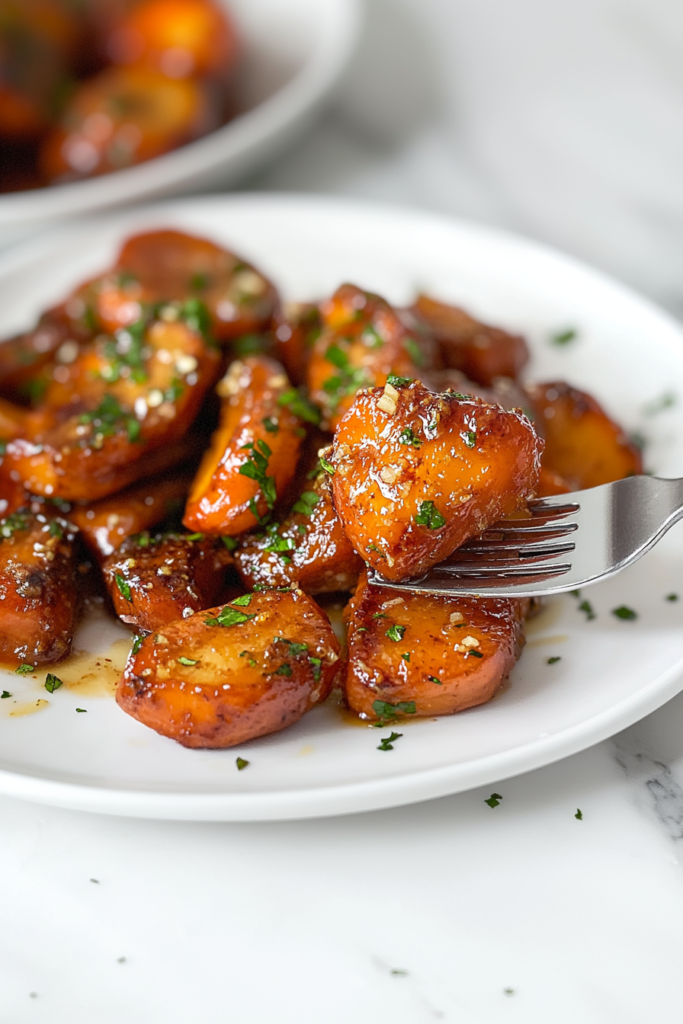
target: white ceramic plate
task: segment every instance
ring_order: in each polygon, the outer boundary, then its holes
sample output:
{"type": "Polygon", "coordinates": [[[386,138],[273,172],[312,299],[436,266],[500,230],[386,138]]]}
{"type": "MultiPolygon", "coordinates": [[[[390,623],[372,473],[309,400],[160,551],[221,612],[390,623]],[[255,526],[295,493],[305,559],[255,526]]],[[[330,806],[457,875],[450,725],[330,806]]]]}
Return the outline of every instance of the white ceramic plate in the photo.
{"type": "Polygon", "coordinates": [[[221,0],[232,14],[243,41],[245,54],[240,87],[246,112],[209,135],[174,152],[132,168],[77,183],[10,194],[0,196],[0,246],[4,246],[56,222],[79,215],[177,193],[227,187],[268,159],[297,137],[318,110],[343,71],[352,52],[360,28],[361,0],[221,0]]]}
{"type": "MultiPolygon", "coordinates": [[[[315,710],[290,730],[229,751],[190,751],[160,737],[123,714],[111,699],[87,695],[93,686],[46,693],[39,681],[2,673],[0,685],[14,695],[0,701],[0,791],[23,798],[75,808],[130,815],[203,820],[272,819],[336,814],[402,804],[495,782],[572,754],[610,735],[656,708],[683,687],[683,602],[668,602],[664,596],[683,588],[683,531],[680,527],[634,568],[588,592],[598,617],[588,622],[572,596],[557,598],[529,629],[529,642],[505,692],[488,705],[448,718],[401,723],[403,736],[389,753],[376,749],[386,730],[347,725],[333,702],[315,710]],[[610,610],[623,603],[635,608],[639,617],[633,623],[617,620],[610,610]],[[42,697],[48,701],[39,712],[21,717],[12,714],[42,697]],[[236,755],[249,759],[248,769],[237,772],[236,755]]],[[[185,201],[126,213],[34,244],[0,261],[0,334],[20,326],[77,281],[108,263],[123,235],[148,226],[174,226],[210,235],[258,263],[292,299],[316,298],[349,278],[400,303],[421,286],[527,335],[534,351],[530,375],[538,379],[566,378],[593,391],[626,426],[649,434],[648,465],[662,475],[683,475],[683,335],[677,324],[644,300],[592,270],[534,244],[482,228],[427,215],[322,198],[237,196],[185,201]],[[676,392],[679,403],[648,417],[642,407],[666,392],[676,392]],[[561,348],[548,343],[550,334],[569,325],[578,328],[578,340],[561,348]]],[[[95,619],[81,632],[76,646],[105,652],[112,640],[124,635],[121,626],[95,619]]]]}

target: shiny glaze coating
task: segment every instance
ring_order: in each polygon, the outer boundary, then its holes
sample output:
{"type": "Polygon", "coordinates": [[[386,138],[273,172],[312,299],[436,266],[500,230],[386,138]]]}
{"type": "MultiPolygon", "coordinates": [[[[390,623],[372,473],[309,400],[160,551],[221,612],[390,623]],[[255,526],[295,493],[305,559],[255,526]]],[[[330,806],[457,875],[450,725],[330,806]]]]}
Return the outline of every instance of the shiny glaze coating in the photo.
{"type": "Polygon", "coordinates": [[[315,305],[306,303],[288,303],[283,311],[278,311],[274,317],[273,328],[276,358],[283,364],[289,377],[296,386],[305,381],[309,362],[314,344],[322,329],[322,321],[319,308],[315,305]]]}
{"type": "Polygon", "coordinates": [[[106,557],[119,548],[126,538],[145,531],[169,518],[178,518],[192,479],[187,472],[182,470],[164,476],[144,481],[101,501],[86,505],[74,506],[68,513],[68,519],[79,528],[83,539],[92,553],[99,557],[106,557]]]}
{"type": "Polygon", "coordinates": [[[229,747],[289,727],[329,694],[340,668],[340,646],[324,613],[301,590],[283,592],[273,591],[249,595],[223,609],[216,608],[173,623],[143,640],[136,654],[131,654],[115,697],[123,710],[158,732],[189,747],[229,747]],[[210,624],[232,612],[233,625],[210,624]],[[195,664],[182,665],[181,657],[195,664]]]}
{"type": "Polygon", "coordinates": [[[257,525],[274,507],[273,493],[279,497],[290,483],[296,470],[299,452],[305,431],[300,420],[282,400],[293,390],[281,365],[268,357],[253,356],[233,363],[217,389],[223,400],[220,424],[204,457],[190,492],[183,523],[189,530],[234,536],[257,525]],[[265,475],[269,480],[270,494],[265,493],[261,482],[240,471],[250,464],[255,465],[263,458],[266,462],[265,475]]]}
{"type": "Polygon", "coordinates": [[[416,377],[420,368],[431,365],[431,349],[428,341],[408,329],[396,311],[380,297],[348,283],[340,287],[331,298],[320,305],[324,329],[314,343],[307,374],[307,382],[311,398],[323,411],[322,425],[324,429],[336,429],[345,413],[349,410],[359,389],[383,385],[389,374],[416,377]]]}
{"type": "Polygon", "coordinates": [[[139,631],[149,632],[179,618],[184,618],[214,604],[222,595],[226,568],[233,563],[233,558],[219,538],[207,538],[173,533],[152,536],[145,532],[126,538],[119,548],[102,562],[103,577],[118,617],[139,631]]]}
{"type": "Polygon", "coordinates": [[[321,469],[300,494],[292,510],[281,524],[274,524],[263,533],[247,535],[235,552],[235,563],[245,586],[252,588],[256,585],[272,588],[295,585],[311,595],[354,589],[364,564],[352,547],[344,532],[332,502],[329,473],[321,469]]]}
{"type": "Polygon", "coordinates": [[[369,585],[363,577],[345,612],[348,629],[348,660],[344,691],[349,706],[362,717],[372,721],[451,714],[487,702],[497,693],[520,655],[524,641],[522,628],[528,602],[496,599],[452,599],[407,593],[399,596],[393,590],[369,585]],[[409,704],[408,708],[381,708],[376,701],[392,705],[409,704]]]}
{"type": "Polygon", "coordinates": [[[165,452],[188,431],[219,369],[220,355],[199,333],[178,317],[178,308],[170,303],[144,328],[139,366],[132,369],[125,362],[129,357],[128,332],[120,332],[115,338],[99,337],[53,374],[28,436],[8,443],[4,466],[14,479],[21,479],[31,493],[68,500],[94,500],[119,490],[152,470],[149,456],[163,447],[165,452]]]}
{"type": "Polygon", "coordinates": [[[174,230],[147,231],[130,237],[123,245],[112,270],[80,288],[76,293],[93,311],[94,317],[104,330],[111,331],[140,317],[143,304],[174,300],[181,301],[191,296],[205,307],[209,317],[211,334],[218,340],[230,340],[252,332],[262,331],[268,326],[277,302],[277,294],[273,284],[254,267],[240,257],[209,240],[174,230]]]}
{"type": "Polygon", "coordinates": [[[347,537],[364,560],[389,579],[403,580],[420,574],[497,520],[521,509],[537,487],[542,443],[521,411],[508,412],[475,398],[464,399],[456,393],[434,394],[417,381],[400,386],[361,392],[337,431],[329,460],[334,468],[333,500],[347,537]]]}
{"type": "Polygon", "coordinates": [[[33,329],[0,342],[0,394],[9,399],[38,400],[47,378],[39,375],[41,371],[54,363],[60,352],[77,349],[86,341],[91,340],[93,333],[80,316],[81,309],[72,310],[67,302],[45,312],[33,329]],[[68,348],[61,348],[66,344],[68,348]]]}
{"type": "Polygon", "coordinates": [[[485,324],[471,316],[460,308],[440,302],[426,295],[420,295],[410,311],[430,330],[437,340],[441,357],[445,366],[460,370],[474,382],[490,387],[498,376],[516,378],[529,360],[529,352],[524,338],[485,324]]]}
{"type": "Polygon", "coordinates": [[[572,491],[596,486],[644,472],[641,453],[629,440],[619,425],[612,420],[592,397],[564,382],[527,385],[526,390],[535,411],[537,421],[542,424],[546,443],[542,459],[542,467],[559,475],[572,491]]]}
{"type": "Polygon", "coordinates": [[[76,557],[74,551],[75,528],[66,521],[53,515],[37,514],[24,509],[0,520],[0,660],[8,663],[23,662],[33,665],[56,661],[70,652],[79,606],[76,578],[76,557]]]}

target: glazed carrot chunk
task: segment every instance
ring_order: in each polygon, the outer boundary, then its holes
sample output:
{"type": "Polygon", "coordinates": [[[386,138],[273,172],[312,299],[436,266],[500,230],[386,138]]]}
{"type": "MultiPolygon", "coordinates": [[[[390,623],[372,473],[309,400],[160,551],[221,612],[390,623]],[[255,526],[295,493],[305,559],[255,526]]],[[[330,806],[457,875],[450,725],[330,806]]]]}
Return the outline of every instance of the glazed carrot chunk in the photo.
{"type": "Polygon", "coordinates": [[[321,333],[321,321],[320,310],[316,305],[301,303],[288,303],[284,312],[276,313],[273,324],[275,343],[275,355],[281,361],[293,383],[298,385],[305,380],[314,342],[321,333]]]}
{"type": "Polygon", "coordinates": [[[70,652],[79,607],[74,546],[75,529],[65,520],[21,510],[0,520],[0,660],[13,663],[17,661],[35,665],[58,660],[70,652]]]}
{"type": "Polygon", "coordinates": [[[233,558],[219,538],[205,538],[199,535],[165,534],[150,536],[148,532],[143,532],[125,540],[115,552],[105,559],[102,565],[103,576],[116,612],[121,619],[141,631],[149,632],[181,617],[185,618],[215,603],[223,592],[226,568],[233,563],[233,558]]]}
{"type": "Polygon", "coordinates": [[[438,396],[419,383],[393,377],[384,388],[362,392],[338,428],[329,461],[333,473],[333,500],[347,537],[364,560],[390,580],[402,580],[420,574],[499,519],[524,507],[537,485],[542,444],[526,417],[519,411],[508,412],[479,400],[448,391],[438,396]]]}
{"type": "Polygon", "coordinates": [[[314,594],[353,589],[364,564],[353,549],[342,528],[332,503],[329,474],[321,469],[300,494],[291,511],[282,523],[269,525],[263,534],[247,535],[235,552],[235,561],[242,580],[250,588],[257,586],[268,588],[297,585],[308,594],[314,594]]]}
{"type": "Polygon", "coordinates": [[[95,500],[122,488],[147,473],[158,472],[163,466],[154,467],[155,452],[173,458],[173,446],[191,426],[205,394],[218,372],[220,354],[205,342],[191,316],[186,316],[181,304],[168,304],[159,311],[159,318],[141,322],[134,328],[120,330],[114,338],[98,337],[91,345],[84,347],[72,363],[55,370],[28,436],[9,442],[5,458],[9,472],[34,494],[71,500],[95,500]]]}
{"type": "Polygon", "coordinates": [[[324,613],[301,591],[282,592],[273,591],[243,596],[224,606],[164,626],[163,633],[151,633],[131,655],[115,696],[123,710],[158,732],[189,747],[228,747],[287,728],[330,693],[339,669],[340,646],[324,613]]]}
{"type": "Polygon", "coordinates": [[[519,656],[524,642],[522,628],[527,602],[502,599],[456,599],[417,594],[398,595],[388,588],[372,586],[363,578],[345,613],[348,625],[348,661],[344,692],[348,705],[364,719],[386,723],[410,716],[430,716],[450,714],[487,702],[498,692],[519,656]]]}
{"type": "Polygon", "coordinates": [[[516,378],[529,360],[529,352],[524,338],[485,324],[472,317],[460,308],[443,303],[424,295],[420,295],[411,311],[429,328],[437,340],[442,359],[445,365],[462,371],[472,380],[485,386],[491,386],[497,376],[516,378]]]}
{"type": "Polygon", "coordinates": [[[301,398],[291,386],[280,364],[266,357],[256,356],[232,364],[226,377],[219,383],[218,391],[223,400],[220,425],[202,462],[190,493],[183,522],[189,530],[233,536],[260,524],[271,513],[277,500],[294,476],[304,431],[299,413],[305,417],[306,411],[301,398]]]}
{"type": "Polygon", "coordinates": [[[359,389],[383,385],[389,374],[415,376],[420,368],[431,363],[431,352],[423,347],[420,337],[410,332],[398,315],[383,299],[346,283],[336,291],[332,298],[320,306],[324,328],[314,343],[308,369],[307,381],[311,399],[323,410],[322,427],[334,430],[353,403],[359,389]]]}
{"type": "Polygon", "coordinates": [[[185,470],[175,472],[171,475],[152,479],[137,484],[101,501],[74,507],[69,513],[69,518],[79,529],[84,540],[93,554],[100,556],[109,556],[129,537],[146,531],[167,519],[179,518],[191,481],[189,474],[185,470]]]}
{"type": "Polygon", "coordinates": [[[174,79],[207,74],[226,76],[233,71],[238,53],[237,38],[226,9],[208,0],[143,0],[116,26],[107,42],[108,54],[116,64],[144,64],[174,79]]]}
{"type": "Polygon", "coordinates": [[[239,256],[206,239],[171,230],[145,232],[131,237],[124,243],[111,274],[95,280],[83,294],[84,299],[90,302],[100,323],[109,330],[139,318],[142,304],[171,300],[189,301],[206,310],[212,335],[219,340],[231,340],[250,333],[258,333],[268,327],[277,303],[277,293],[272,283],[251,264],[239,256]]]}
{"type": "MultiPolygon", "coordinates": [[[[526,389],[545,437],[545,448],[542,459],[543,468],[560,476],[572,491],[596,486],[643,472],[641,453],[628,439],[622,430],[590,395],[562,382],[528,385],[526,389]]],[[[546,489],[545,493],[557,493],[546,489]]]]}
{"type": "Polygon", "coordinates": [[[51,129],[41,147],[39,158],[40,169],[46,180],[52,183],[83,178],[119,170],[166,153],[213,130],[220,122],[220,111],[214,107],[211,95],[202,83],[193,79],[170,79],[158,72],[142,67],[117,68],[111,67],[78,84],[64,111],[59,125],[51,129]]]}

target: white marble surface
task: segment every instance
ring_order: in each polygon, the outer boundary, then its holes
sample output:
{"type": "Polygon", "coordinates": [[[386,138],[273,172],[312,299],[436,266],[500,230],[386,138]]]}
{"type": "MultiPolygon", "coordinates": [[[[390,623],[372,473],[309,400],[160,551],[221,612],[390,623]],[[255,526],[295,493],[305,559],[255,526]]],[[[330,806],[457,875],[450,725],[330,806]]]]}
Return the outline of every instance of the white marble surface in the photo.
{"type": "MultiPolygon", "coordinates": [[[[527,1024],[638,1024],[682,1019],[683,877],[679,851],[683,832],[683,694],[638,725],[582,755],[495,787],[504,800],[493,810],[484,803],[488,790],[381,813],[309,822],[251,825],[187,825],[106,819],[0,800],[0,1024],[139,1024],[201,1020],[246,1024],[336,1024],[443,1020],[471,1024],[517,1021],[527,1024]]],[[[408,203],[488,221],[558,244],[628,280],[675,310],[682,309],[683,205],[679,188],[683,159],[680,128],[683,9],[672,0],[485,0],[371,0],[367,33],[356,65],[323,123],[278,165],[251,183],[253,187],[329,191],[408,203]]]]}

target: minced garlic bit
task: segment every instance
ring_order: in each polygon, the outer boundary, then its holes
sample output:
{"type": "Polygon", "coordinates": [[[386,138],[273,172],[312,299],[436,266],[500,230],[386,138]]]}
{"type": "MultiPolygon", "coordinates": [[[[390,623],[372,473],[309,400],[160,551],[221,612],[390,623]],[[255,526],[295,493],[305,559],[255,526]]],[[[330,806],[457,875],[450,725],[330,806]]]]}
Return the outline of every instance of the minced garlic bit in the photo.
{"type": "Polygon", "coordinates": [[[405,604],[405,599],[399,596],[387,601],[383,602],[382,609],[385,610],[389,608],[400,604],[401,605],[405,604]]]}
{"type": "Polygon", "coordinates": [[[378,408],[390,415],[394,415],[397,408],[397,401],[399,394],[398,390],[394,386],[387,382],[384,387],[384,391],[378,402],[378,408]]]}
{"type": "Polygon", "coordinates": [[[254,271],[247,269],[235,274],[233,278],[233,285],[237,287],[242,293],[255,296],[262,295],[265,291],[267,286],[265,280],[258,274],[254,271]]]}
{"type": "Polygon", "coordinates": [[[399,477],[400,471],[397,467],[391,466],[384,466],[379,473],[380,479],[387,484],[394,484],[399,477]]]}
{"type": "Polygon", "coordinates": [[[476,638],[470,635],[463,638],[461,642],[461,645],[466,648],[472,648],[480,646],[480,641],[476,638]]]}
{"type": "Polygon", "coordinates": [[[216,392],[219,397],[226,398],[231,397],[239,393],[242,389],[241,378],[246,368],[242,361],[236,360],[230,367],[227,374],[221,380],[216,387],[216,392]]]}
{"type": "Polygon", "coordinates": [[[450,614],[450,623],[455,624],[464,622],[464,615],[460,612],[457,611],[450,614]]]}

